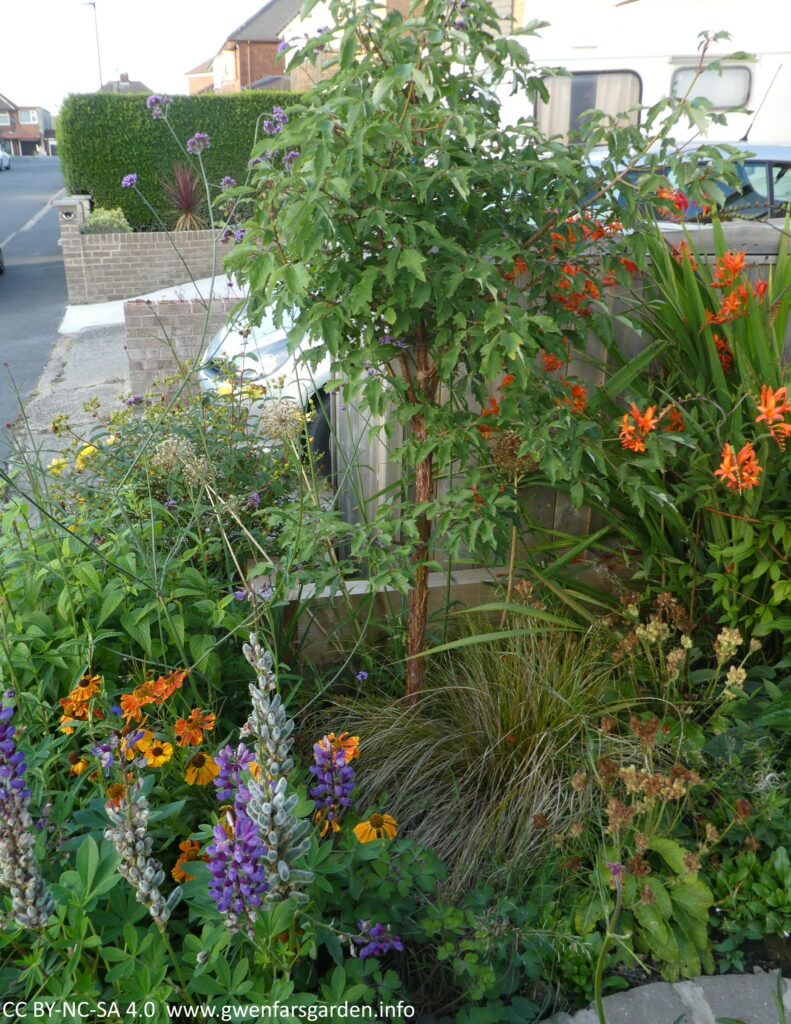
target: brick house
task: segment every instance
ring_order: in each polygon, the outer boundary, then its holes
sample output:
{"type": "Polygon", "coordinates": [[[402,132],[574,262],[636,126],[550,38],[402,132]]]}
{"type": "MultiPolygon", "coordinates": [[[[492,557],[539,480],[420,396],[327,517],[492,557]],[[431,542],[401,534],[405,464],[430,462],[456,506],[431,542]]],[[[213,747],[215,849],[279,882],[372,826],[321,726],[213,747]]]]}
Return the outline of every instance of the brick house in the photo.
{"type": "Polygon", "coordinates": [[[283,26],[298,13],[302,0],[269,0],[269,2],[237,29],[231,33],[213,58],[187,72],[188,85],[190,94],[202,92],[237,92],[251,88],[288,88],[288,79],[282,79],[283,63],[277,52],[283,26]]]}
{"type": "Polygon", "coordinates": [[[0,145],[14,156],[29,156],[43,154],[49,155],[54,154],[56,146],[53,119],[49,111],[42,108],[29,106],[18,106],[0,93],[0,145]]]}

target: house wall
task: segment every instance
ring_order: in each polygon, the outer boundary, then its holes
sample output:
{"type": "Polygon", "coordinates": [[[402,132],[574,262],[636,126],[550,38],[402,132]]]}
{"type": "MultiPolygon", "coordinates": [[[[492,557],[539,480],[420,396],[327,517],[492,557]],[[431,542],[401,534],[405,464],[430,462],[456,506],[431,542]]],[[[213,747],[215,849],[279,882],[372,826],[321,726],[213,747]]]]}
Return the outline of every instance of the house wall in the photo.
{"type": "Polygon", "coordinates": [[[217,244],[218,233],[210,230],[187,232],[154,232],[118,234],[82,234],[81,229],[90,207],[90,198],[86,196],[73,196],[55,202],[59,210],[62,248],[70,304],[82,304],[116,300],[197,279],[211,276],[221,269],[224,248],[217,244]]]}
{"type": "Polygon", "coordinates": [[[206,302],[195,300],[161,301],[132,300],[124,303],[124,314],[132,393],[141,395],[155,388],[154,382],[181,369],[195,368],[205,345],[227,320],[238,300],[231,298],[214,298],[208,306],[206,302]]]}

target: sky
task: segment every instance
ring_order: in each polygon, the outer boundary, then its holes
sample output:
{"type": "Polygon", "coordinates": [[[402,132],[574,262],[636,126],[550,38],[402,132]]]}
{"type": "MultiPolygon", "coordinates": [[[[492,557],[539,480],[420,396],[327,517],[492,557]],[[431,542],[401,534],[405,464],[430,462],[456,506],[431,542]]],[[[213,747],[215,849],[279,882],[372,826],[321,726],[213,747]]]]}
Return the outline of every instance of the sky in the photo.
{"type": "MultiPolygon", "coordinates": [[[[265,0],[224,0],[220,3],[203,0],[95,0],[103,81],[117,80],[124,71],[157,93],[187,93],[186,72],[215,54],[227,37],[264,5],[265,0]]],[[[39,106],[56,113],[64,97],[71,92],[94,92],[100,84],[93,7],[74,0],[2,0],[0,22],[0,82],[0,92],[18,106],[39,106]]]]}

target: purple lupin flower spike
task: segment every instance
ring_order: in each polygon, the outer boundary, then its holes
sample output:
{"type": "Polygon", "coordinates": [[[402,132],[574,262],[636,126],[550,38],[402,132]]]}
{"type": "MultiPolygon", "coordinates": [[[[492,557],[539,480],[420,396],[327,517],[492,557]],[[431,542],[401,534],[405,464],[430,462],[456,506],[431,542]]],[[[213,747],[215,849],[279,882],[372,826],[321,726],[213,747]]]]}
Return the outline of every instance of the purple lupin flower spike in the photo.
{"type": "Polygon", "coordinates": [[[331,741],[325,736],[321,742],[314,744],[314,759],[316,763],[308,769],[316,776],[317,785],[310,790],[310,796],[314,798],[316,808],[315,817],[316,822],[321,824],[321,834],[325,836],[330,830],[337,831],[341,828],[338,820],[341,809],[351,805],[351,795],[354,788],[354,771],[351,765],[346,763],[346,752],[342,749],[333,750],[331,741]]]}
{"type": "Polygon", "coordinates": [[[55,902],[48,893],[40,872],[34,851],[35,839],[32,833],[33,822],[29,807],[31,792],[25,783],[26,761],[23,753],[17,749],[15,739],[16,728],[11,722],[16,709],[2,701],[0,705],[0,885],[9,890],[11,897],[11,918],[21,927],[35,929],[46,927],[49,916],[54,912],[55,902]]]}
{"type": "Polygon", "coordinates": [[[362,935],[354,938],[354,942],[362,947],[357,951],[361,960],[370,956],[379,957],[392,950],[403,951],[403,943],[400,937],[391,935],[389,926],[379,923],[373,923],[366,921],[359,921],[357,925],[362,935]]]}
{"type": "Polygon", "coordinates": [[[234,800],[238,791],[241,772],[248,768],[253,759],[253,755],[247,745],[243,743],[239,743],[235,750],[228,744],[215,755],[215,760],[220,769],[213,782],[217,790],[217,798],[223,802],[234,800]]]}
{"type": "Polygon", "coordinates": [[[214,841],[206,850],[211,878],[208,889],[230,932],[234,933],[243,929],[252,938],[254,922],[267,890],[265,858],[266,850],[255,823],[248,817],[243,800],[247,794],[246,790],[235,800],[233,813],[227,816],[228,829],[222,823],[214,826],[214,841]]]}

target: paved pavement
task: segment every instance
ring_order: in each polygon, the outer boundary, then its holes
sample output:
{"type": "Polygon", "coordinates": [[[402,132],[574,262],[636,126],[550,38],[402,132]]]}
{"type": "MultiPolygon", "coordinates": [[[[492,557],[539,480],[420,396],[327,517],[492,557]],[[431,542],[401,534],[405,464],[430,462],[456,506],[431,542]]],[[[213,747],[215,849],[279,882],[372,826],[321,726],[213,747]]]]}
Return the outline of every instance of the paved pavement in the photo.
{"type": "Polygon", "coordinates": [[[128,396],[130,390],[128,361],[125,346],[125,330],[123,324],[83,328],[78,332],[59,336],[55,342],[48,362],[36,386],[27,398],[23,411],[17,420],[14,431],[17,443],[27,453],[37,453],[44,466],[62,449],[63,443],[51,430],[52,421],[59,414],[68,415],[73,429],[82,436],[88,436],[97,424],[97,413],[83,409],[84,403],[97,398],[101,404],[99,414],[103,417],[118,407],[120,398],[128,396]]]}
{"type": "MultiPolygon", "coordinates": [[[[607,1024],[714,1024],[727,1020],[729,1024],[787,1024],[791,1019],[791,983],[773,974],[757,971],[750,975],[725,975],[706,977],[675,983],[657,982],[606,997],[603,1002],[607,1024]]],[[[572,1015],[559,1013],[549,1019],[545,1024],[600,1024],[595,1009],[589,1008],[572,1015]]]]}

